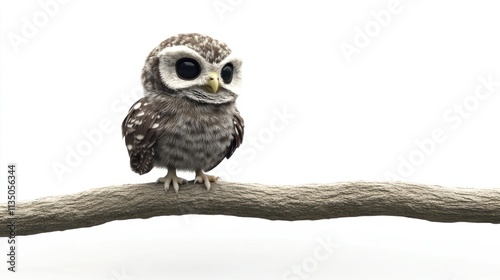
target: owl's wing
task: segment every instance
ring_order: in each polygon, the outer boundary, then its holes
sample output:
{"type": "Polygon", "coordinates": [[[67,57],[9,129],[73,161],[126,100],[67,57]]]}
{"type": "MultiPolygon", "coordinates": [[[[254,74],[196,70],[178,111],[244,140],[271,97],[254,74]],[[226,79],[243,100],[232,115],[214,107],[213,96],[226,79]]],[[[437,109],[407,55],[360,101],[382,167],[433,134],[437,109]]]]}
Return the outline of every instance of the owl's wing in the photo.
{"type": "Polygon", "coordinates": [[[232,140],[231,144],[229,147],[225,156],[228,160],[229,159],[237,148],[241,145],[243,141],[244,131],[244,121],[240,114],[238,110],[236,109],[235,115],[233,116],[233,120],[234,130],[232,134],[233,139],[232,140]]]}
{"type": "Polygon", "coordinates": [[[225,156],[221,158],[218,162],[206,170],[204,171],[209,171],[216,167],[225,158],[229,159],[233,154],[237,148],[241,145],[243,141],[244,131],[244,121],[240,114],[238,110],[236,108],[236,111],[233,117],[233,130],[231,143],[227,149],[225,156]]]}
{"type": "Polygon", "coordinates": [[[151,105],[148,100],[144,97],[135,102],[130,109],[128,114],[122,124],[122,135],[125,139],[125,143],[130,157],[130,166],[133,171],[142,175],[149,172],[153,168],[155,151],[154,146],[156,142],[156,128],[160,125],[156,122],[158,119],[158,115],[151,105]]]}

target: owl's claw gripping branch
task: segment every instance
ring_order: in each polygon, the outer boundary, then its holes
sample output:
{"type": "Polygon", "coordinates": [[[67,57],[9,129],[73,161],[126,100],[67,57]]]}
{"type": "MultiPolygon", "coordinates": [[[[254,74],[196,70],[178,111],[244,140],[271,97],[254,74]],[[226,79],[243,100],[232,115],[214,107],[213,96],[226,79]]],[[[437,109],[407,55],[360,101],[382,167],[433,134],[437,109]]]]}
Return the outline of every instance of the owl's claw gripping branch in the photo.
{"type": "Polygon", "coordinates": [[[211,183],[216,182],[219,178],[219,177],[211,175],[204,174],[202,170],[197,170],[196,173],[195,183],[204,183],[204,184],[208,191],[210,190],[211,186],[210,182],[211,183]]]}
{"type": "Polygon", "coordinates": [[[165,192],[167,192],[170,187],[171,183],[173,187],[177,195],[179,190],[179,185],[186,184],[187,182],[188,181],[182,178],[178,177],[177,178],[176,171],[177,170],[169,168],[168,171],[167,175],[164,177],[159,178],[156,182],[159,183],[164,183],[165,192]]]}

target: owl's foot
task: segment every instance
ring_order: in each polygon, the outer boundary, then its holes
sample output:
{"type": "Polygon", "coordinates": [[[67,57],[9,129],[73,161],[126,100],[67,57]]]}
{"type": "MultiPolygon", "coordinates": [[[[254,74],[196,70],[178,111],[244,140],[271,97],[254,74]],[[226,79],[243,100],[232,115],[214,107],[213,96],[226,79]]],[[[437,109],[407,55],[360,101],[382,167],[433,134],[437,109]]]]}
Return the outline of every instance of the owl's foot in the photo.
{"type": "Polygon", "coordinates": [[[159,178],[156,182],[159,183],[164,183],[164,188],[166,193],[170,187],[171,183],[173,187],[177,195],[179,190],[179,185],[186,184],[188,180],[182,179],[184,178],[177,177],[175,169],[170,169],[169,167],[167,175],[164,177],[159,178]]]}
{"type": "Polygon", "coordinates": [[[216,182],[219,178],[220,177],[204,174],[202,170],[198,170],[197,172],[196,170],[196,177],[194,181],[196,183],[204,183],[204,184],[208,191],[209,190],[210,190],[211,185],[210,183],[216,182]]]}

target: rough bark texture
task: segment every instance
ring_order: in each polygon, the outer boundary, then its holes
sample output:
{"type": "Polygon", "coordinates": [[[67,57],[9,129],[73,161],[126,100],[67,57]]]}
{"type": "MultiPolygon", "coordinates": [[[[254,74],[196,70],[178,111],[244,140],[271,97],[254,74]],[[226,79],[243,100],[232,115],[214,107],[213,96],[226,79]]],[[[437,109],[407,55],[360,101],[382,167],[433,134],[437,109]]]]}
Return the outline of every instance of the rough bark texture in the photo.
{"type": "MultiPolygon", "coordinates": [[[[66,196],[50,197],[18,203],[15,211],[16,235],[25,235],[95,226],[111,221],[169,215],[197,214],[216,215],[227,215],[243,217],[254,217],[272,220],[314,220],[344,217],[373,216],[381,215],[406,217],[438,222],[459,222],[500,223],[500,189],[478,189],[448,188],[430,185],[411,184],[400,182],[354,182],[292,186],[273,186],[257,184],[246,184],[226,182],[220,182],[212,185],[212,189],[208,191],[201,185],[182,185],[178,196],[171,190],[165,194],[162,185],[153,183],[104,187],[66,196]]],[[[0,213],[0,237],[8,237],[10,231],[6,226],[11,217],[7,213],[7,206],[1,205],[0,213]]]]}

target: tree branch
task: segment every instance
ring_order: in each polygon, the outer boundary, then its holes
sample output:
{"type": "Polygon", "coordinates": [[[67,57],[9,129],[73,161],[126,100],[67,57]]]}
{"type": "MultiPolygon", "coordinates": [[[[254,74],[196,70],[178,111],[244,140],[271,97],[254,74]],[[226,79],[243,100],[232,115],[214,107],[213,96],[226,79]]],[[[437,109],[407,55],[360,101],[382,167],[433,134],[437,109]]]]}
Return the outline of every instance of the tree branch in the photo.
{"type": "MultiPolygon", "coordinates": [[[[165,193],[161,184],[144,184],[113,186],[95,189],[71,195],[44,198],[18,203],[15,211],[16,235],[25,235],[95,226],[111,221],[169,215],[198,214],[252,217],[274,220],[314,220],[344,217],[373,216],[383,215],[408,217],[438,222],[459,222],[500,223],[500,189],[481,189],[447,188],[438,186],[413,184],[398,182],[355,182],[292,186],[276,186],[222,182],[212,184],[212,189],[207,192],[202,185],[182,185],[178,196],[172,191],[165,193]]],[[[8,215],[7,208],[4,204],[0,209],[0,237],[9,236],[10,230],[6,226],[12,216],[8,215]]]]}

